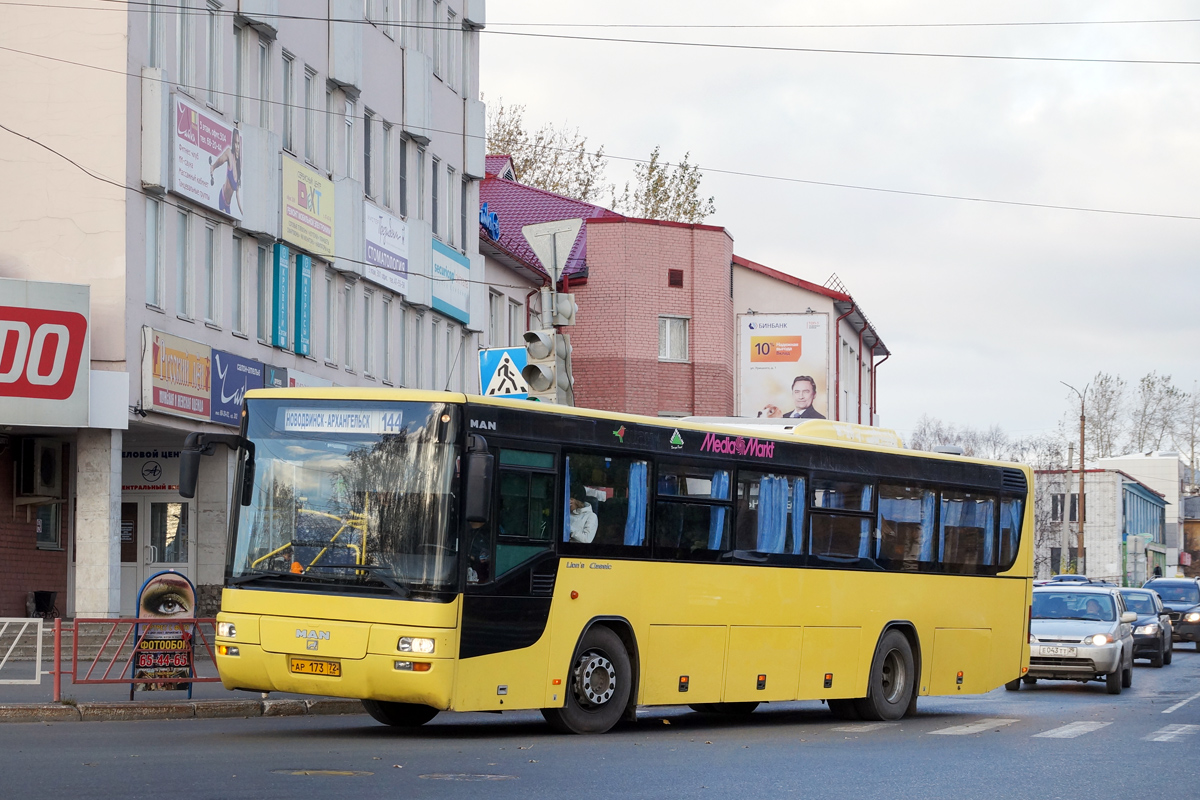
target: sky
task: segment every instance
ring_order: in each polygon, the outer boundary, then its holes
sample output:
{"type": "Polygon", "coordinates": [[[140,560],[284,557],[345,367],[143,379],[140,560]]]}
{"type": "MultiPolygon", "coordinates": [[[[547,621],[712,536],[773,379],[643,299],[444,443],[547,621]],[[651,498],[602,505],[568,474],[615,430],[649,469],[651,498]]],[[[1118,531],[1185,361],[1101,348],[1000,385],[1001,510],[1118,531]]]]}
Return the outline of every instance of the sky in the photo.
{"type": "MultiPolygon", "coordinates": [[[[1081,388],[1099,371],[1119,374],[1131,383],[1154,369],[1188,390],[1200,376],[1200,196],[1200,65],[1095,63],[738,50],[528,37],[514,32],[831,49],[1062,58],[1200,61],[1200,22],[1021,26],[784,28],[778,26],[1200,19],[1198,2],[871,2],[780,2],[491,0],[481,46],[480,84],[485,100],[526,105],[526,123],[575,126],[612,156],[644,158],[659,144],[664,159],[678,160],[686,153],[705,173],[701,194],[715,196],[716,213],[706,221],[729,229],[738,255],[820,284],[836,273],[894,355],[878,370],[880,424],[908,433],[922,415],[977,429],[999,424],[1013,438],[1053,431],[1077,401],[1060,380],[1081,388]],[[934,194],[1191,217],[1180,219],[1037,208],[830,187],[717,173],[713,169],[934,194]],[[665,28],[531,27],[528,23],[661,25],[665,28]]],[[[612,160],[607,177],[619,185],[632,178],[632,163],[612,160]]]]}

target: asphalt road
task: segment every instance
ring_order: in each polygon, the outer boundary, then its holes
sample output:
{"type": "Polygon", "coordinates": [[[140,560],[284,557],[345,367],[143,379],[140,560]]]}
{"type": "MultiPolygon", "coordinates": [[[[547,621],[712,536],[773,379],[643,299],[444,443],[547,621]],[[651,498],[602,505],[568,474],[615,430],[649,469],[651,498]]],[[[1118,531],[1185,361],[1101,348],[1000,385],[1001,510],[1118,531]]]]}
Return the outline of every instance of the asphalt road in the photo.
{"type": "Polygon", "coordinates": [[[364,716],[76,723],[25,723],[0,726],[0,798],[316,798],[343,796],[358,798],[488,797],[507,798],[675,797],[951,798],[1183,798],[1200,796],[1200,654],[1189,646],[1176,652],[1173,664],[1158,670],[1137,662],[1132,689],[1111,697],[1101,684],[1043,682],[1014,694],[1001,689],[984,696],[922,699],[918,716],[892,724],[837,722],[817,702],[764,705],[747,718],[725,719],[670,707],[642,710],[638,722],[602,736],[565,736],[552,733],[536,712],[443,715],[414,732],[389,729],[364,716]]]}

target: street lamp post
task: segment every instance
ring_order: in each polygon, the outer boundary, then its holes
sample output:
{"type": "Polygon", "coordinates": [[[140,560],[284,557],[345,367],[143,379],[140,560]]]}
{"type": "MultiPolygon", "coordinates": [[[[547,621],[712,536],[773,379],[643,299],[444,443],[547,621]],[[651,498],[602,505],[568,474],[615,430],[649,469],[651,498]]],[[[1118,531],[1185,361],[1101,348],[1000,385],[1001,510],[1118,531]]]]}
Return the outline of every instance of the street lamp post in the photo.
{"type": "Polygon", "coordinates": [[[1078,517],[1077,540],[1077,574],[1083,574],[1085,569],[1085,551],[1084,526],[1086,517],[1085,512],[1085,396],[1090,384],[1085,385],[1085,389],[1081,392],[1070,384],[1060,381],[1063,385],[1068,387],[1079,396],[1081,405],[1080,420],[1079,463],[1078,517]]]}

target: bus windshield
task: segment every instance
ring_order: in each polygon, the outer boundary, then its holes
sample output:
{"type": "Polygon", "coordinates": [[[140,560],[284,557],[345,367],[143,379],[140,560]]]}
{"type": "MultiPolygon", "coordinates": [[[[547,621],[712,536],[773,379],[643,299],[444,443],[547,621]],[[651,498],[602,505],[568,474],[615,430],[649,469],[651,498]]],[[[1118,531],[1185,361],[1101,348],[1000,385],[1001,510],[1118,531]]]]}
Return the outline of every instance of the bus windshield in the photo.
{"type": "Polygon", "coordinates": [[[351,590],[408,595],[452,590],[457,586],[456,407],[441,403],[252,399],[247,402],[247,436],[255,445],[255,473],[250,505],[241,509],[229,558],[228,584],[239,585],[261,580],[276,588],[282,583],[298,589],[351,590]]]}

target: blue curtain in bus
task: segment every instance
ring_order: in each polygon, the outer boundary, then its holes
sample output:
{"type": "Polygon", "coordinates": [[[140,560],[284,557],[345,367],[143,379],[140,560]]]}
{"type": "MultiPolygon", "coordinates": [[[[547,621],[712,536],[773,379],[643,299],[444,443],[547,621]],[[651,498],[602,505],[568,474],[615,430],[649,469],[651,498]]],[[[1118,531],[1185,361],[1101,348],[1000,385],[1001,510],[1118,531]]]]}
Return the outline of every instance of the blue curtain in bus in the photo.
{"type": "Polygon", "coordinates": [[[1023,502],[1019,500],[1002,500],[1001,505],[1001,521],[1000,526],[1002,538],[1007,538],[1007,549],[1002,544],[1002,549],[1015,555],[1018,547],[1020,526],[1023,507],[1023,502]]]}
{"type": "Polygon", "coordinates": [[[994,530],[995,511],[993,500],[981,500],[975,502],[975,525],[984,529],[984,542],[982,564],[987,565],[995,565],[995,541],[994,530]]]}
{"type": "MultiPolygon", "coordinates": [[[[861,521],[860,543],[858,553],[859,559],[865,559],[874,558],[874,554],[872,545],[874,537],[872,535],[874,527],[873,520],[863,519],[861,521]]],[[[867,510],[869,510],[869,504],[867,504],[867,510]]]]}
{"type": "Polygon", "coordinates": [[[571,519],[570,512],[570,456],[565,457],[563,496],[564,503],[563,508],[563,542],[568,542],[570,539],[570,523],[571,519]]]}
{"type": "Polygon", "coordinates": [[[647,501],[647,462],[636,461],[631,464],[629,474],[629,494],[627,514],[624,537],[624,544],[628,546],[640,546],[644,544],[645,536],[647,501]]]}
{"type": "MultiPolygon", "coordinates": [[[[721,547],[727,508],[722,507],[713,507],[711,511],[708,549],[718,551],[721,547]]],[[[710,496],[715,499],[729,499],[730,475],[728,471],[716,470],[713,476],[710,496]]]]}
{"type": "Polygon", "coordinates": [[[797,555],[803,553],[805,524],[807,503],[806,483],[804,478],[796,478],[793,483],[794,490],[792,496],[792,523],[791,527],[792,539],[792,553],[797,555]]]}
{"type": "Polygon", "coordinates": [[[860,511],[871,511],[871,506],[873,486],[868,485],[863,488],[860,499],[860,511]]]}
{"type": "Polygon", "coordinates": [[[932,490],[924,493],[922,501],[922,511],[920,541],[920,551],[919,560],[924,562],[933,561],[934,523],[936,495],[932,490]]]}
{"type": "Polygon", "coordinates": [[[789,487],[787,479],[769,475],[762,478],[759,485],[758,510],[758,526],[756,548],[758,552],[783,553],[787,531],[787,518],[789,487]]]}

